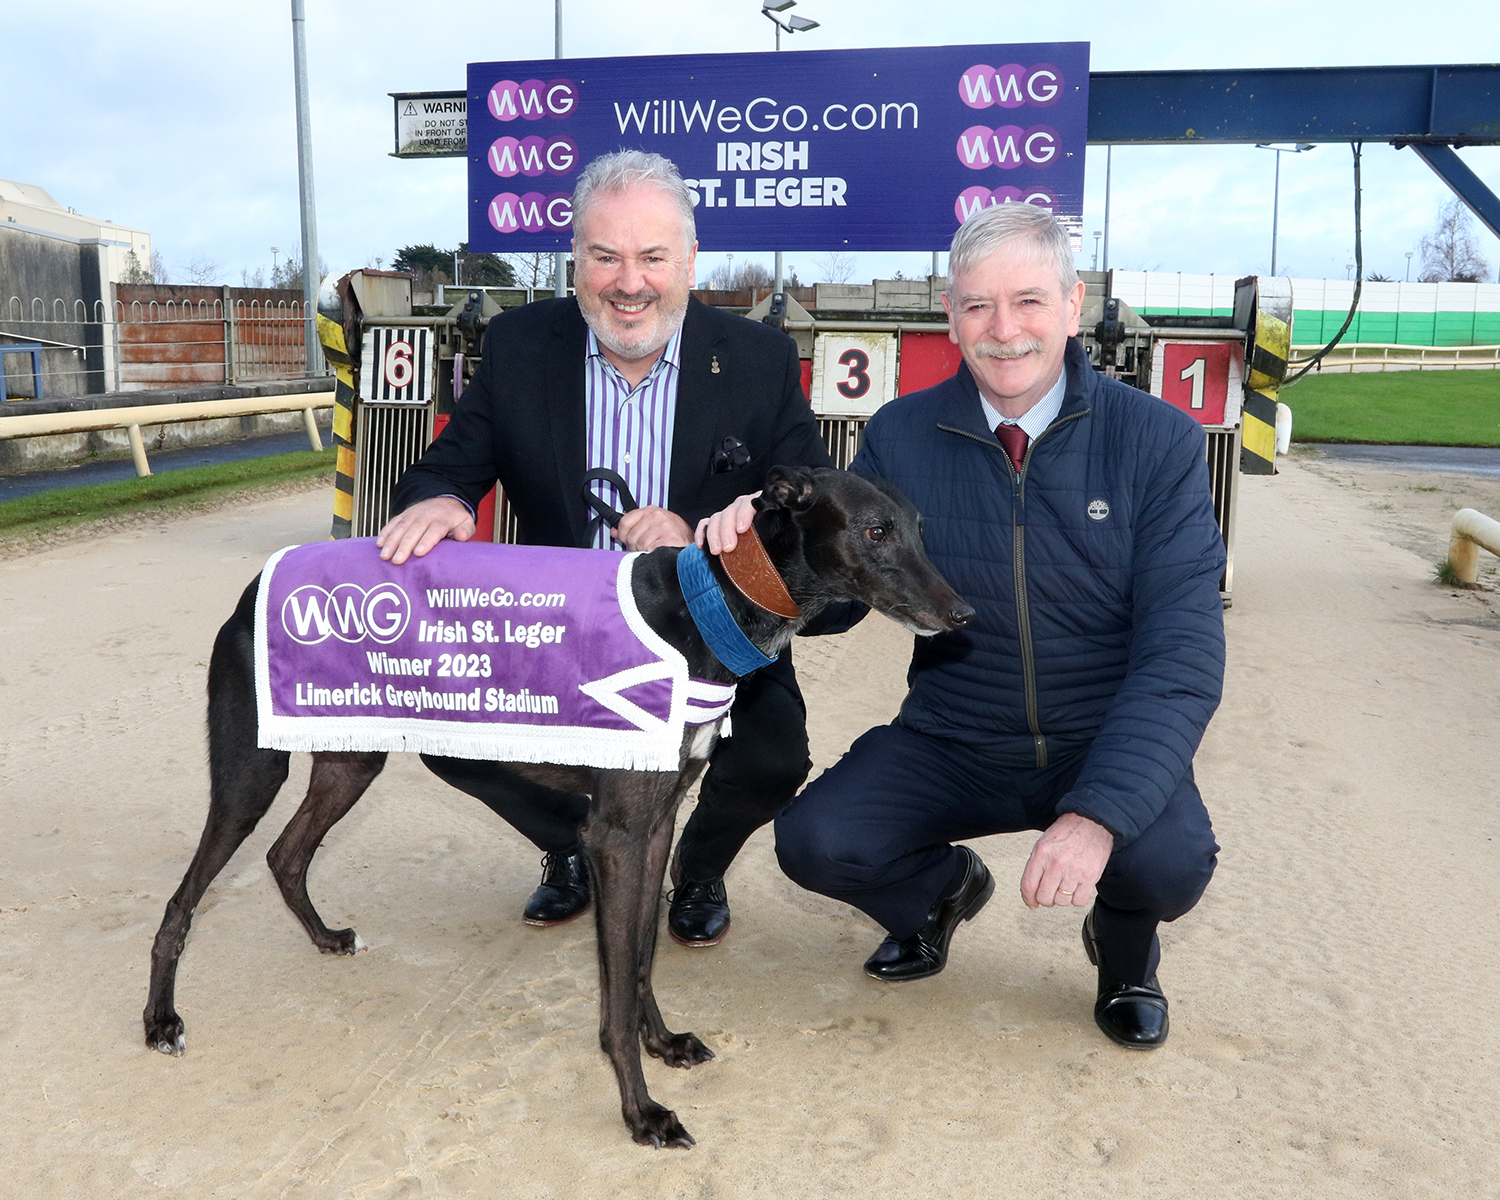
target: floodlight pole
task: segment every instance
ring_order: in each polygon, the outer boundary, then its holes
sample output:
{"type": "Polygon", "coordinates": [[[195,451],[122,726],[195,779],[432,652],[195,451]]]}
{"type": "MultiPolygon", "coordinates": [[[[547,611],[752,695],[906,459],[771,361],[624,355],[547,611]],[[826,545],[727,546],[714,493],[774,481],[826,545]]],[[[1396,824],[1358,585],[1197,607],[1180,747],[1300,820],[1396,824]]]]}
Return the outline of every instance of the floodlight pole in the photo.
{"type": "MultiPolygon", "coordinates": [[[[559,251],[554,254],[554,298],[566,298],[567,292],[566,253],[559,251]]],[[[554,0],[554,59],[562,58],[562,0],[554,0]]]]}
{"type": "Polygon", "coordinates": [[[1276,164],[1273,188],[1273,226],[1271,256],[1271,268],[1270,273],[1273,278],[1277,275],[1277,252],[1279,217],[1279,169],[1281,150],[1276,148],[1275,155],[1276,164]]]}
{"type": "Polygon", "coordinates": [[[1106,274],[1109,270],[1109,242],[1112,154],[1112,144],[1107,147],[1106,170],[1106,188],[1103,230],[1103,258],[1101,268],[1106,274]]]}
{"type": "Polygon", "coordinates": [[[1276,156],[1276,164],[1273,193],[1273,225],[1271,259],[1271,276],[1275,277],[1277,273],[1277,253],[1279,210],[1279,173],[1280,157],[1282,153],[1300,153],[1315,148],[1309,143],[1296,143],[1290,148],[1280,148],[1267,143],[1258,143],[1255,148],[1273,149],[1276,156]]]}
{"type": "Polygon", "coordinates": [[[316,300],[321,285],[316,223],[306,56],[304,0],[291,0],[301,222],[305,367],[305,376],[309,378],[324,375],[325,369],[315,324],[316,300]]]}
{"type": "MultiPolygon", "coordinates": [[[[798,31],[797,27],[790,25],[784,26],[774,14],[770,5],[770,0],[763,0],[762,15],[771,20],[775,28],[775,50],[779,52],[781,48],[780,37],[783,30],[790,34],[798,31]]],[[[773,295],[784,291],[784,252],[776,251],[774,259],[774,272],[773,295]]],[[[807,30],[817,27],[817,23],[804,21],[800,28],[807,30]]],[[[778,10],[795,6],[795,0],[788,4],[784,3],[777,6],[778,10]]]]}

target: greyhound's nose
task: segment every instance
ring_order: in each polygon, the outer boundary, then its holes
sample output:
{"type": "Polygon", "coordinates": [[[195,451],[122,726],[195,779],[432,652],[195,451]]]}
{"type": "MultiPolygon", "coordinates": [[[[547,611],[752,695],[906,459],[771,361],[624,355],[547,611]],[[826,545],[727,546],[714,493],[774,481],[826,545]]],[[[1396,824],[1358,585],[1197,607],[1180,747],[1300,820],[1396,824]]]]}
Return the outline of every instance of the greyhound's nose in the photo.
{"type": "Polygon", "coordinates": [[[950,609],[947,618],[949,624],[955,629],[964,627],[975,617],[975,609],[960,598],[950,609]]]}

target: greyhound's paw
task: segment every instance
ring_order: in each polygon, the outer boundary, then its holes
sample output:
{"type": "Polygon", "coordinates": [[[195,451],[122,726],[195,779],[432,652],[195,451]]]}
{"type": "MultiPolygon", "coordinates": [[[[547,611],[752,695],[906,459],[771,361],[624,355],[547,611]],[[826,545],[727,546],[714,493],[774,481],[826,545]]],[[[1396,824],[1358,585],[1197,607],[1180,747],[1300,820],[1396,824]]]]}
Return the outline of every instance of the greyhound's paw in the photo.
{"type": "Polygon", "coordinates": [[[328,954],[353,955],[368,947],[351,927],[342,930],[330,931],[323,937],[314,940],[322,953],[328,954]]]}
{"type": "Polygon", "coordinates": [[[185,1050],[185,1028],[181,1019],[174,1013],[164,1019],[145,1018],[145,1040],[147,1047],[168,1055],[181,1056],[185,1050]]]}
{"type": "Polygon", "coordinates": [[[668,1034],[665,1040],[644,1039],[644,1047],[649,1054],[662,1060],[669,1066],[687,1068],[709,1061],[715,1057],[714,1052],[692,1033],[668,1034]]]}
{"type": "Polygon", "coordinates": [[[627,1124],[631,1130],[634,1142],[644,1145],[651,1145],[659,1149],[674,1146],[686,1149],[695,1144],[695,1140],[682,1125],[674,1112],[650,1100],[637,1115],[626,1114],[627,1124]]]}

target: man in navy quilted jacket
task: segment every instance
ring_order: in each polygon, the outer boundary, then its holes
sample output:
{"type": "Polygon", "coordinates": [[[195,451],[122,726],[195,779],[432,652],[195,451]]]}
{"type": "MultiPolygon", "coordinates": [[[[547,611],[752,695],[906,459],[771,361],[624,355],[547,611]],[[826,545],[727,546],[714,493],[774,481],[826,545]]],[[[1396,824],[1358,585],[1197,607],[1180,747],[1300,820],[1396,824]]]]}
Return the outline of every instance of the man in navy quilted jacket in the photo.
{"type": "MultiPolygon", "coordinates": [[[[885,405],[871,420],[853,468],[900,486],[924,515],[924,544],[935,565],[978,613],[966,629],[916,640],[905,701],[895,721],[863,734],[839,762],[811,783],[776,821],[777,852],[784,871],[801,886],[859,907],[890,933],[864,966],[876,980],[924,979],[944,969],[954,929],[980,912],[995,883],[978,854],[954,841],[1020,830],[1042,830],[1020,879],[1021,898],[1028,907],[1085,906],[1084,945],[1099,974],[1095,1021],[1112,1041],[1132,1049],[1155,1049],[1168,1037],[1168,1006],[1157,979],[1159,925],[1193,908],[1213,874],[1218,846],[1192,774],[1192,758],[1221,694],[1225,652],[1219,583],[1226,558],[1211,499],[1203,430],[1184,412],[1093,371],[1077,338],[1083,293],[1065,231],[1043,209],[1010,203],[976,214],[954,237],[945,307],[964,362],[953,379],[885,405]]],[[[750,517],[743,503],[708,521],[709,548],[729,543],[750,517]]]]}

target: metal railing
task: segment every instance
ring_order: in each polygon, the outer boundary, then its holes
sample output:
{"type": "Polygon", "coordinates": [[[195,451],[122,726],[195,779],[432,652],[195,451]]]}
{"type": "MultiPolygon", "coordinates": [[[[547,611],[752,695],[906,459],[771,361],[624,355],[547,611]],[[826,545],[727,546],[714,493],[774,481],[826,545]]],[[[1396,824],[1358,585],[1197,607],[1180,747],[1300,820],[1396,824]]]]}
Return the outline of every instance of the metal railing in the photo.
{"type": "Polygon", "coordinates": [[[320,451],[323,447],[315,416],[316,410],[331,408],[333,404],[331,392],[316,392],[283,396],[238,398],[170,404],[145,405],[69,412],[0,416],[0,440],[114,429],[127,430],[137,475],[143,478],[151,473],[140,428],[168,424],[302,411],[311,448],[320,451]]]}
{"type": "Polygon", "coordinates": [[[1452,521],[1448,562],[1452,566],[1455,576],[1461,583],[1472,586],[1478,582],[1478,550],[1483,548],[1500,557],[1500,523],[1474,509],[1466,508],[1458,511],[1452,521]]]}
{"type": "MultiPolygon", "coordinates": [[[[48,398],[199,384],[232,384],[304,378],[306,371],[306,325],[301,301],[231,298],[226,287],[224,298],[95,301],[10,297],[0,300],[0,343],[42,344],[42,386],[48,398]]],[[[5,378],[10,399],[31,398],[35,390],[30,374],[11,362],[5,378]]]]}
{"type": "MultiPolygon", "coordinates": [[[[1500,346],[1451,346],[1445,347],[1419,346],[1389,343],[1342,343],[1326,356],[1314,369],[1314,373],[1356,373],[1417,370],[1500,369],[1500,346]]],[[[1294,360],[1307,357],[1322,347],[1296,345],[1291,348],[1294,360]]]]}

